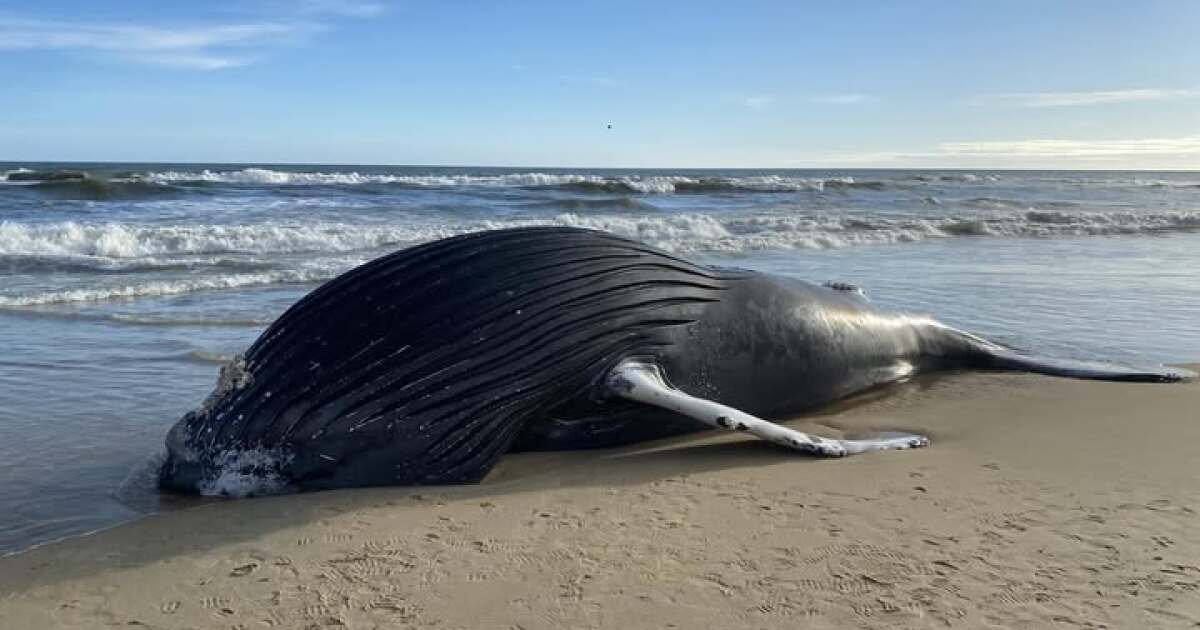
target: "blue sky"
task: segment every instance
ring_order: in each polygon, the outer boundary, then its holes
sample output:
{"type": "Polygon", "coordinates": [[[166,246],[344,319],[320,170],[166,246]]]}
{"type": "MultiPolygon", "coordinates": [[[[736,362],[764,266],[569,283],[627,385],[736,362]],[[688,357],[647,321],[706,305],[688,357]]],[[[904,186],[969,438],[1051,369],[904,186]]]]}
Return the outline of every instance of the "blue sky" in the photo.
{"type": "Polygon", "coordinates": [[[0,159],[674,167],[1200,168],[1200,2],[1017,2],[519,2],[275,0],[164,2],[152,0],[51,1],[0,5],[0,159]]]}

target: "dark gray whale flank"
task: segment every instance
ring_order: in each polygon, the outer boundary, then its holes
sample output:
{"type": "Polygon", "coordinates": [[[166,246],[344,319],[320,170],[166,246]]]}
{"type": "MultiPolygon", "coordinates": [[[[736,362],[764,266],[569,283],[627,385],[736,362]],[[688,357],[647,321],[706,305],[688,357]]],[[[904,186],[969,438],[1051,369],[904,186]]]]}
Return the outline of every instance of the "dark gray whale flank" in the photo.
{"type": "Polygon", "coordinates": [[[514,450],[592,448],[618,445],[703,429],[694,412],[613,392],[611,373],[632,360],[655,368],[672,392],[770,419],[813,408],[922,370],[955,368],[1012,369],[1083,378],[1165,382],[1190,377],[1186,371],[1167,368],[1142,369],[1028,356],[924,318],[878,309],[847,286],[828,287],[765,274],[698,265],[647,245],[601,232],[569,228],[539,227],[475,233],[424,244],[377,259],[331,280],[296,303],[260,336],[240,361],[224,370],[217,389],[201,408],[186,415],[170,431],[159,485],[183,492],[219,492],[225,476],[264,476],[298,489],[397,484],[437,484],[479,481],[503,453],[514,450]]]}

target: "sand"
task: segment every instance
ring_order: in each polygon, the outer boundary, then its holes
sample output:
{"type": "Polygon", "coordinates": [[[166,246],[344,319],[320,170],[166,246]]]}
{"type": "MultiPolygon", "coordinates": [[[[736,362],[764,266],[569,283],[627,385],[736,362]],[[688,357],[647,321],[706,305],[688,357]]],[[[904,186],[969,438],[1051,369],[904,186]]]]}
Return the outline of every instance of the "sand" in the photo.
{"type": "Polygon", "coordinates": [[[1158,385],[1084,382],[1016,374],[961,374],[920,380],[792,426],[828,432],[891,428],[925,431],[935,439],[930,449],[829,460],[808,459],[741,435],[713,434],[606,452],[509,455],[483,485],[447,488],[384,488],[226,501],[170,513],[0,560],[0,628],[527,628],[1070,628],[1200,627],[1200,384],[1158,385]]]}

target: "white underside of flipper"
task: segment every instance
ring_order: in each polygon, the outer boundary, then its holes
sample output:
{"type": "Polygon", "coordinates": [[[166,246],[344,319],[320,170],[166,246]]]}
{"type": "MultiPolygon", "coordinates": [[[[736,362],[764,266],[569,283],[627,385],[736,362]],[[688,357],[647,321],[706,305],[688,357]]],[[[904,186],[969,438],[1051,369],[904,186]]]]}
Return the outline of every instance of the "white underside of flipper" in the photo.
{"type": "Polygon", "coordinates": [[[716,402],[692,396],[669,385],[658,366],[648,362],[630,359],[619,363],[608,376],[607,385],[614,394],[623,398],[671,410],[696,419],[710,426],[748,433],[788,448],[828,457],[834,457],[876,451],[909,449],[929,445],[929,439],[921,435],[897,433],[885,438],[855,440],[833,439],[815,436],[779,425],[716,402]]]}

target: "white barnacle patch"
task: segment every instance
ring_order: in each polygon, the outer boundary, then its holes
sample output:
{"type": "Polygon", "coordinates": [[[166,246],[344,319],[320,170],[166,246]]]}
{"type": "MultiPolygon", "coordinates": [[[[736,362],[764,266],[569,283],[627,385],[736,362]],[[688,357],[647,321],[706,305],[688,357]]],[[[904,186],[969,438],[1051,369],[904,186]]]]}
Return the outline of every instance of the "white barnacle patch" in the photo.
{"type": "Polygon", "coordinates": [[[222,451],[212,458],[215,473],[197,485],[200,495],[240,497],[283,493],[288,490],[288,481],[281,471],[291,462],[293,455],[280,449],[252,448],[254,449],[229,449],[222,451]]]}
{"type": "Polygon", "coordinates": [[[216,386],[197,411],[200,414],[207,414],[224,398],[236,392],[250,387],[254,381],[251,364],[245,360],[244,356],[239,354],[220,368],[216,386]]]}

